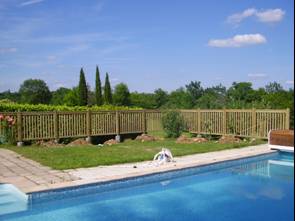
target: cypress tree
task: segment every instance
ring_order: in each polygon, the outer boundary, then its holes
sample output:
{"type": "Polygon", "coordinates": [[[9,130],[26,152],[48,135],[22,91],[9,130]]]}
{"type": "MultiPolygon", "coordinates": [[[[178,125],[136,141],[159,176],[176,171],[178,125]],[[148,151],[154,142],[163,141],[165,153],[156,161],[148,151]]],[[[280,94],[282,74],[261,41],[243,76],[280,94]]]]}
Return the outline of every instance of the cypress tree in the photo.
{"type": "Polygon", "coordinates": [[[79,93],[79,97],[78,99],[79,101],[79,105],[82,106],[86,106],[88,102],[87,103],[88,99],[88,91],[84,73],[83,68],[81,68],[80,73],[80,79],[78,89],[79,93]]]}
{"type": "Polygon", "coordinates": [[[102,105],[103,103],[102,94],[101,83],[99,70],[97,65],[96,67],[96,72],[95,91],[96,104],[98,105],[102,105]]]}
{"type": "Polygon", "coordinates": [[[107,72],[106,75],[105,81],[104,94],[104,99],[106,104],[112,104],[112,94],[111,87],[109,79],[109,76],[107,72]]]}

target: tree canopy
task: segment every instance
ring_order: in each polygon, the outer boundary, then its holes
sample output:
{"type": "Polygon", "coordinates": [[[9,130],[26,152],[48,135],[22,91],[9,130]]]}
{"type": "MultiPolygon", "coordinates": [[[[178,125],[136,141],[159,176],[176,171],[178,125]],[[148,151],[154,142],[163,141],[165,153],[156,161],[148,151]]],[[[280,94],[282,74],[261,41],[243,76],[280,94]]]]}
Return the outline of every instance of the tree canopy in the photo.
{"type": "Polygon", "coordinates": [[[51,93],[48,87],[44,81],[39,79],[27,79],[29,80],[25,80],[21,85],[19,91],[20,96],[21,94],[21,101],[22,103],[35,104],[49,104],[50,102],[51,97],[51,93]]]}
{"type": "Polygon", "coordinates": [[[115,105],[122,106],[129,106],[131,102],[130,101],[130,93],[127,85],[123,83],[121,83],[116,85],[113,96],[114,102],[115,105]]]}

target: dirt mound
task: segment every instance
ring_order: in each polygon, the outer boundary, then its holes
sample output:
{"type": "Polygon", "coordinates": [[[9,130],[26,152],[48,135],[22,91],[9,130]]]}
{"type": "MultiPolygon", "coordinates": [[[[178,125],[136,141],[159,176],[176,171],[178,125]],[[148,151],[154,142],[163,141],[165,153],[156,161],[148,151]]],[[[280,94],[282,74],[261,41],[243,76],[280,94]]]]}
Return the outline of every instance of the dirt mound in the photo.
{"type": "Polygon", "coordinates": [[[225,136],[225,135],[221,137],[218,142],[222,144],[233,143],[240,143],[241,141],[241,139],[234,136],[228,135],[225,136]]]}
{"type": "Polygon", "coordinates": [[[181,136],[177,138],[176,143],[178,143],[189,144],[194,142],[192,139],[186,136],[181,135],[181,136]]]}
{"type": "Polygon", "coordinates": [[[205,138],[201,137],[195,137],[197,138],[192,138],[192,141],[195,143],[200,143],[207,142],[209,141],[205,138]]]}
{"type": "Polygon", "coordinates": [[[150,141],[154,141],[159,140],[155,137],[147,134],[144,134],[137,136],[135,140],[137,140],[143,142],[150,141]]]}
{"type": "Polygon", "coordinates": [[[104,145],[109,145],[109,146],[120,143],[114,139],[111,139],[106,141],[105,140],[104,145]]]}
{"type": "Polygon", "coordinates": [[[89,145],[89,141],[88,143],[84,138],[81,138],[77,139],[66,145],[69,146],[78,146],[85,145],[89,145]]]}
{"type": "Polygon", "coordinates": [[[65,145],[61,144],[60,144],[56,142],[53,140],[46,141],[42,140],[39,141],[38,142],[37,140],[36,145],[44,147],[62,147],[65,145]]]}
{"type": "Polygon", "coordinates": [[[177,137],[176,143],[190,144],[193,143],[201,143],[208,142],[208,140],[206,138],[200,137],[189,138],[189,137],[183,135],[181,136],[178,138],[177,137]]]}

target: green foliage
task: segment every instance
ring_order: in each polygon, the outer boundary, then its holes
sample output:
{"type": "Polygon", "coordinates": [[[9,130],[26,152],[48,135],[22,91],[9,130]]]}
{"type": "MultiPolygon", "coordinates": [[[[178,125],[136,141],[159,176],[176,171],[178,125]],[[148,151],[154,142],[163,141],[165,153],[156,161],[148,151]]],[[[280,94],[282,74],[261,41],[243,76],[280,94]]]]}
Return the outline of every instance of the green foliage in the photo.
{"type": "Polygon", "coordinates": [[[205,89],[205,90],[202,96],[197,100],[196,107],[204,109],[221,109],[225,107],[226,105],[226,89],[225,87],[221,85],[218,85],[213,87],[205,89]]]}
{"type": "Polygon", "coordinates": [[[61,105],[65,104],[65,99],[66,95],[70,93],[71,91],[72,90],[67,88],[61,87],[55,91],[52,92],[52,95],[51,104],[56,105],[61,105]]]}
{"type": "Polygon", "coordinates": [[[231,102],[236,102],[239,104],[241,104],[253,101],[253,100],[252,96],[254,91],[252,87],[252,83],[248,82],[242,82],[238,83],[234,82],[230,88],[228,90],[228,94],[227,92],[228,97],[231,102]]]}
{"type": "Polygon", "coordinates": [[[167,137],[172,138],[176,138],[180,136],[181,134],[185,129],[185,124],[184,120],[182,116],[179,112],[175,111],[170,111],[163,115],[162,122],[163,128],[165,132],[167,137]]]}
{"type": "Polygon", "coordinates": [[[95,97],[96,105],[102,105],[103,103],[102,90],[100,76],[99,70],[97,65],[96,69],[96,73],[95,86],[95,97]]]}
{"type": "Polygon", "coordinates": [[[112,91],[111,87],[108,73],[106,73],[105,83],[104,92],[104,100],[105,104],[112,104],[113,102],[112,95],[112,91]]]}
{"type": "Polygon", "coordinates": [[[173,109],[178,108],[185,109],[189,109],[193,107],[193,105],[191,97],[184,89],[185,88],[179,88],[178,90],[172,91],[169,97],[169,99],[165,106],[165,107],[173,109]]]}
{"type": "Polygon", "coordinates": [[[186,89],[191,98],[192,105],[195,105],[196,104],[198,99],[201,98],[204,92],[204,90],[201,85],[201,82],[199,81],[191,81],[187,86],[186,84],[186,89]]]}
{"type": "Polygon", "coordinates": [[[35,104],[47,104],[49,103],[51,98],[51,94],[49,89],[45,82],[43,80],[35,79],[27,79],[29,80],[25,80],[20,87],[19,92],[19,93],[21,96],[21,101],[22,103],[35,104]]]}
{"type": "Polygon", "coordinates": [[[156,103],[154,94],[148,93],[144,93],[132,92],[130,95],[131,105],[134,106],[141,107],[147,109],[155,109],[156,107],[156,103]]]}
{"type": "Polygon", "coordinates": [[[80,73],[80,77],[78,89],[78,104],[81,106],[86,106],[88,103],[88,92],[85,76],[83,69],[84,68],[81,68],[80,73]]]}
{"type": "Polygon", "coordinates": [[[0,112],[9,112],[26,111],[30,112],[31,111],[82,111],[91,110],[95,111],[104,110],[139,110],[142,108],[136,107],[130,107],[120,106],[106,105],[87,107],[89,106],[75,106],[57,105],[55,106],[51,105],[37,104],[39,105],[21,104],[12,103],[8,104],[4,103],[0,103],[0,112]]]}
{"type": "Polygon", "coordinates": [[[76,106],[80,105],[79,100],[79,91],[78,87],[77,87],[73,88],[74,89],[68,91],[64,98],[64,105],[69,106],[76,106]]]}
{"type": "Polygon", "coordinates": [[[124,106],[129,106],[131,102],[130,101],[130,93],[127,85],[123,83],[119,83],[121,84],[116,85],[114,92],[113,99],[114,97],[114,103],[115,105],[124,106]]]}
{"type": "Polygon", "coordinates": [[[265,86],[265,91],[268,93],[275,93],[280,92],[284,90],[283,88],[279,83],[275,82],[271,82],[265,86]]]}
{"type": "Polygon", "coordinates": [[[20,102],[20,94],[17,92],[11,92],[9,89],[8,91],[0,92],[0,100],[7,99],[13,102],[20,102]]]}
{"type": "Polygon", "coordinates": [[[167,103],[169,96],[168,98],[168,93],[165,91],[159,88],[160,89],[155,90],[154,92],[154,96],[156,104],[156,108],[159,108],[163,106],[167,103]]]}

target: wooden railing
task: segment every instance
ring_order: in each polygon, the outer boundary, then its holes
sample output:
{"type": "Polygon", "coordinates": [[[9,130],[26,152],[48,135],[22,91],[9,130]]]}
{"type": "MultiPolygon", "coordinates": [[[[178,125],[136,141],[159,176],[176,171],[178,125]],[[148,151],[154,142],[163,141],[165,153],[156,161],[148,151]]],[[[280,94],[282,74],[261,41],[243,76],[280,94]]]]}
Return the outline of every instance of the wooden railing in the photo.
{"type": "MultiPolygon", "coordinates": [[[[16,125],[14,129],[15,136],[17,141],[22,141],[48,139],[56,139],[74,137],[83,137],[126,134],[137,133],[144,133],[148,131],[157,131],[162,130],[162,126],[161,121],[164,111],[156,110],[131,110],[129,111],[97,111],[63,112],[24,112],[0,113],[4,115],[13,117],[16,121],[16,125]]],[[[254,109],[248,110],[227,109],[219,110],[204,110],[198,109],[196,110],[180,110],[181,113],[185,120],[188,130],[193,133],[222,135],[227,134],[231,134],[243,137],[249,137],[266,138],[270,129],[289,129],[289,110],[258,110],[254,109]]],[[[3,128],[0,127],[0,135],[3,134],[3,128]]]]}

